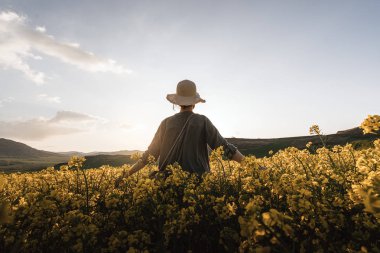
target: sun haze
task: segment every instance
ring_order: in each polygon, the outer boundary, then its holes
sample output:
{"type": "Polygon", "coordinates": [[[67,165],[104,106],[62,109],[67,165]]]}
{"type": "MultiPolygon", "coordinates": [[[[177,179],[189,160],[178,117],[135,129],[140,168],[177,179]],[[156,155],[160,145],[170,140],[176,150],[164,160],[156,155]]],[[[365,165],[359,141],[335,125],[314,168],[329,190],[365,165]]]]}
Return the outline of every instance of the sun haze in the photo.
{"type": "Polygon", "coordinates": [[[190,79],[196,83],[200,94],[208,102],[196,106],[195,112],[207,115],[214,123],[224,137],[261,138],[307,135],[310,125],[318,124],[326,134],[358,126],[368,114],[375,114],[374,108],[380,108],[380,71],[380,25],[380,1],[374,1],[123,1],[37,1],[3,0],[0,5],[0,137],[20,141],[40,149],[55,151],[77,150],[81,151],[135,149],[145,150],[162,119],[177,112],[165,98],[167,94],[174,92],[179,80],[190,79]]]}

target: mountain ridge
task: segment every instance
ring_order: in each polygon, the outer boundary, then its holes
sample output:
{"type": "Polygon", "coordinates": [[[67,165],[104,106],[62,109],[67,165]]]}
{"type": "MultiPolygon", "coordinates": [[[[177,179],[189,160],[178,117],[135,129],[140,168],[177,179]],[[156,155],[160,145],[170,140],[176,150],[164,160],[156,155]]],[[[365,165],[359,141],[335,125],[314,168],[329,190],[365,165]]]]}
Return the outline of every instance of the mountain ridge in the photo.
{"type": "MultiPolygon", "coordinates": [[[[309,136],[302,136],[288,137],[276,138],[256,139],[234,138],[225,138],[231,143],[237,146],[240,151],[245,155],[252,154],[258,157],[263,157],[268,155],[269,151],[275,152],[288,147],[295,147],[303,150],[308,142],[312,142],[313,150],[323,146],[323,144],[319,136],[315,135],[311,135],[309,136]]],[[[340,131],[334,134],[323,135],[322,137],[329,148],[335,145],[344,145],[348,143],[353,144],[355,148],[361,148],[370,146],[372,141],[379,138],[379,135],[369,134],[365,135],[359,127],[349,129],[340,131]]]]}
{"type": "Polygon", "coordinates": [[[84,156],[107,155],[130,155],[137,152],[142,153],[142,151],[136,150],[129,150],[109,151],[111,152],[103,151],[82,152],[78,151],[56,152],[40,150],[32,147],[23,143],[8,139],[4,138],[0,138],[0,157],[15,158],[21,158],[19,157],[28,158],[34,158],[50,156],[60,156],[69,157],[75,155],[84,156]]]}
{"type": "Polygon", "coordinates": [[[40,150],[31,147],[23,143],[3,138],[0,138],[0,157],[18,157],[22,156],[28,158],[33,158],[51,156],[59,156],[60,154],[48,151],[40,150]]]}
{"type": "Polygon", "coordinates": [[[136,152],[142,152],[137,150],[124,150],[109,152],[89,152],[89,153],[73,151],[65,152],[53,152],[36,149],[29,146],[23,143],[3,138],[0,138],[0,172],[16,172],[18,171],[27,172],[39,170],[44,168],[61,164],[66,164],[70,157],[76,155],[86,157],[87,160],[85,164],[85,168],[92,167],[98,167],[107,164],[113,166],[119,166],[126,163],[131,163],[130,155],[136,152]]]}
{"type": "MultiPolygon", "coordinates": [[[[124,150],[108,152],[97,151],[88,153],[75,151],[63,152],[52,152],[35,149],[25,144],[7,139],[0,138],[0,171],[8,171],[6,172],[36,170],[59,164],[67,163],[70,157],[74,155],[85,156],[88,160],[88,166],[98,167],[105,164],[114,165],[118,165],[124,161],[129,163],[131,162],[130,155],[136,152],[143,152],[136,150],[124,150]]],[[[308,142],[313,142],[312,150],[322,146],[322,143],[319,136],[312,135],[310,136],[302,136],[275,138],[256,139],[242,138],[226,138],[227,141],[237,146],[240,151],[245,155],[254,155],[258,157],[268,156],[269,151],[277,152],[279,150],[292,146],[303,150],[308,142]]],[[[359,127],[349,129],[340,131],[335,134],[323,135],[324,140],[330,148],[335,145],[345,145],[347,142],[353,144],[355,148],[369,147],[372,141],[380,137],[372,134],[364,135],[359,127]]]]}
{"type": "Polygon", "coordinates": [[[117,151],[99,151],[85,152],[75,151],[59,152],[56,153],[60,154],[67,155],[74,156],[72,155],[81,156],[86,156],[105,155],[131,155],[135,153],[142,153],[142,151],[138,150],[121,150],[117,151]]]}

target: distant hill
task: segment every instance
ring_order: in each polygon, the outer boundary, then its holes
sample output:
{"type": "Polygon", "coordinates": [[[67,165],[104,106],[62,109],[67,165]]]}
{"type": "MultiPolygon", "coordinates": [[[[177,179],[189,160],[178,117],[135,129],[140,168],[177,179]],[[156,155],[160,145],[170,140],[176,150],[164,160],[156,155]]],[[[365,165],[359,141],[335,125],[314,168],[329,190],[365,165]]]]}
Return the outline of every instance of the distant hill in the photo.
{"type": "MultiPolygon", "coordinates": [[[[86,153],[74,151],[57,153],[39,150],[33,148],[21,143],[5,139],[0,137],[0,172],[33,171],[42,169],[51,166],[58,168],[62,165],[66,164],[70,157],[74,155],[85,156],[87,160],[84,165],[84,168],[95,168],[103,165],[120,166],[124,164],[128,164],[133,162],[130,157],[131,153],[142,152],[135,150],[131,151],[125,150],[110,152],[94,152],[86,153]]],[[[308,142],[313,142],[312,150],[316,150],[317,148],[323,146],[318,136],[301,136],[299,137],[276,138],[268,139],[255,139],[233,138],[227,138],[228,141],[237,146],[242,153],[246,155],[250,154],[259,157],[268,156],[268,152],[271,150],[275,152],[288,147],[295,147],[303,150],[308,142]]],[[[372,141],[380,137],[377,135],[370,134],[364,135],[361,129],[357,127],[332,134],[323,136],[328,146],[331,147],[335,145],[343,145],[350,143],[356,148],[368,147],[372,145],[372,141]]]]}
{"type": "MultiPolygon", "coordinates": [[[[236,145],[241,152],[246,155],[251,154],[257,157],[261,157],[268,156],[269,151],[277,152],[282,149],[289,147],[295,147],[299,149],[304,149],[308,142],[312,142],[314,149],[321,147],[322,145],[321,141],[319,137],[314,135],[309,136],[291,137],[282,138],[260,139],[229,138],[226,139],[232,144],[236,145]]],[[[379,135],[370,134],[364,135],[362,131],[359,127],[354,128],[342,131],[338,131],[336,134],[324,135],[323,138],[329,148],[335,145],[344,145],[348,143],[353,144],[355,148],[361,148],[370,146],[372,141],[379,138],[379,135]]]]}
{"type": "Polygon", "coordinates": [[[132,163],[130,155],[137,152],[142,152],[137,150],[125,150],[110,152],[94,152],[86,153],[74,151],[57,153],[40,150],[31,147],[25,144],[8,139],[0,138],[0,172],[15,172],[19,171],[24,172],[29,172],[43,169],[52,166],[58,167],[67,163],[71,156],[77,155],[78,156],[86,156],[86,161],[83,168],[95,168],[103,165],[120,166],[127,163],[132,163]]]}
{"type": "Polygon", "coordinates": [[[131,155],[135,153],[143,153],[143,151],[135,150],[119,150],[121,151],[107,152],[93,152],[87,153],[85,154],[89,156],[98,155],[131,155]]]}
{"type": "Polygon", "coordinates": [[[55,164],[61,162],[67,161],[68,157],[64,155],[52,152],[44,151],[36,149],[22,143],[2,138],[0,138],[0,171],[5,172],[26,171],[30,171],[42,169],[55,164]]]}
{"type": "Polygon", "coordinates": [[[75,151],[69,151],[65,152],[56,152],[59,154],[71,157],[72,156],[85,156],[86,153],[75,151]]]}
{"type": "Polygon", "coordinates": [[[136,150],[122,150],[118,151],[104,152],[100,151],[88,152],[89,153],[73,151],[65,152],[59,152],[59,154],[67,155],[72,156],[74,155],[79,156],[86,156],[105,155],[130,155],[136,153],[143,153],[142,151],[136,150]]]}
{"type": "Polygon", "coordinates": [[[19,142],[13,141],[8,139],[0,138],[0,159],[1,157],[5,157],[10,158],[10,157],[21,158],[36,158],[54,156],[63,156],[63,155],[51,152],[46,151],[38,150],[19,142]]]}
{"type": "MultiPolygon", "coordinates": [[[[86,169],[93,168],[97,168],[103,165],[108,165],[116,167],[121,166],[125,164],[132,164],[134,161],[131,159],[130,155],[96,155],[94,156],[85,156],[86,161],[83,165],[83,168],[86,169]]],[[[54,165],[54,168],[57,169],[64,165],[67,165],[67,162],[63,162],[65,163],[61,163],[54,165]]]]}

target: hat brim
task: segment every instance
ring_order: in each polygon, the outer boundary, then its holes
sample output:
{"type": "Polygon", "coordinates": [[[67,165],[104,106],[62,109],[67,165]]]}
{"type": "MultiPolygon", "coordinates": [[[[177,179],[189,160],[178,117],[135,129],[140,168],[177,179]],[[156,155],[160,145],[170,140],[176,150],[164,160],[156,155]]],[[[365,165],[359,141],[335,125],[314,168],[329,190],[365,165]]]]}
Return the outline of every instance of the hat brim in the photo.
{"type": "Polygon", "coordinates": [[[168,94],[166,98],[167,98],[168,101],[174,104],[180,105],[181,106],[194,105],[201,102],[201,103],[205,103],[206,101],[200,97],[200,96],[197,92],[196,95],[190,97],[180,96],[176,94],[168,94]]]}

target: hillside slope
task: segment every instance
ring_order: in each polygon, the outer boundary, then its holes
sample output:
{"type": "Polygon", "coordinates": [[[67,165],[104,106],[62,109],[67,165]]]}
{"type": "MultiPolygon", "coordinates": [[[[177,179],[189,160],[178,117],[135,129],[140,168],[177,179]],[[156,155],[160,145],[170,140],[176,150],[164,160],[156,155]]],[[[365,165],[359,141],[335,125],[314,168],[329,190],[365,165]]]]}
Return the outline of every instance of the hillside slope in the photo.
{"type": "Polygon", "coordinates": [[[22,158],[36,158],[54,156],[63,156],[63,155],[51,152],[39,150],[33,148],[25,144],[7,139],[1,138],[0,139],[0,157],[4,157],[11,158],[9,157],[22,158]]]}
{"type": "Polygon", "coordinates": [[[122,150],[118,151],[114,151],[106,152],[101,151],[87,152],[88,153],[75,151],[63,152],[59,152],[59,154],[61,154],[71,156],[87,156],[106,155],[131,155],[135,153],[142,153],[142,151],[138,150],[122,150]]]}
{"type": "MultiPolygon", "coordinates": [[[[278,150],[283,149],[289,147],[295,147],[299,149],[305,149],[307,142],[313,142],[312,149],[318,148],[322,146],[322,142],[318,136],[313,135],[314,136],[285,137],[287,138],[256,139],[232,138],[227,138],[228,141],[237,146],[240,151],[245,155],[251,154],[257,157],[262,157],[267,156],[269,151],[277,152],[278,150]]],[[[355,148],[359,148],[366,147],[370,146],[372,141],[380,137],[377,135],[372,134],[364,135],[359,127],[354,128],[342,131],[338,131],[336,134],[332,134],[323,136],[324,141],[329,148],[335,145],[344,145],[348,143],[353,144],[355,148]]]]}
{"type": "Polygon", "coordinates": [[[32,171],[42,169],[55,164],[62,162],[67,161],[68,157],[64,155],[46,151],[35,149],[25,144],[18,142],[2,138],[0,138],[0,171],[5,172],[28,171],[32,171]]]}
{"type": "Polygon", "coordinates": [[[75,152],[67,152],[57,153],[39,150],[22,143],[2,138],[0,140],[0,172],[4,172],[8,173],[13,172],[28,172],[40,170],[52,166],[59,167],[66,164],[72,155],[86,156],[86,161],[83,168],[96,168],[103,165],[120,166],[124,164],[132,163],[130,156],[131,153],[140,152],[142,151],[130,151],[126,150],[111,152],[93,152],[89,153],[75,152]]]}
{"type": "MultiPolygon", "coordinates": [[[[0,171],[6,172],[27,171],[33,171],[56,165],[56,168],[67,163],[71,155],[86,156],[87,161],[84,165],[85,168],[95,168],[104,165],[119,166],[132,163],[130,158],[130,154],[136,151],[95,152],[87,153],[76,152],[56,153],[38,150],[21,143],[1,138],[0,141],[0,171]]],[[[308,142],[314,143],[310,150],[315,150],[323,144],[318,136],[301,136],[299,137],[276,138],[268,139],[256,139],[234,138],[227,138],[228,141],[237,146],[244,155],[253,155],[257,157],[261,157],[268,156],[269,151],[277,152],[278,150],[290,147],[295,147],[303,150],[308,142]]],[[[355,148],[369,147],[372,141],[380,137],[377,135],[363,135],[361,129],[355,128],[346,130],[337,132],[338,133],[323,136],[325,143],[330,147],[337,145],[344,145],[348,143],[353,144],[355,148]]]]}
{"type": "MultiPolygon", "coordinates": [[[[83,167],[85,169],[93,168],[97,168],[103,165],[108,165],[112,166],[117,167],[121,166],[125,164],[131,164],[135,161],[132,160],[130,155],[96,155],[92,156],[85,156],[86,161],[84,162],[83,167]]],[[[67,162],[63,162],[65,163],[61,163],[54,165],[54,169],[58,169],[63,165],[67,165],[67,162]]]]}

